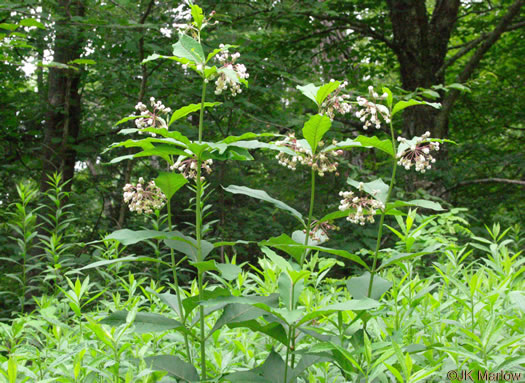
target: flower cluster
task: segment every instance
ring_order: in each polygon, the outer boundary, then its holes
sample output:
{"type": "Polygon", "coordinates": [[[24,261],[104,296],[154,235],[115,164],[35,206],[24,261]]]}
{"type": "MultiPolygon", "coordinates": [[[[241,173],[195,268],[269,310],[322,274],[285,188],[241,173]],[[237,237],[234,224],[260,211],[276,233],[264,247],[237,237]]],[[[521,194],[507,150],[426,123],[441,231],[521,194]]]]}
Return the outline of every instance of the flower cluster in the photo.
{"type": "Polygon", "coordinates": [[[130,211],[135,211],[138,213],[152,213],[154,209],[160,209],[165,205],[166,197],[162,192],[155,184],[153,180],[149,182],[145,187],[144,184],[144,179],[140,176],[139,181],[136,185],[126,184],[123,189],[124,191],[123,197],[125,203],[129,204],[130,211]]]}
{"type": "MultiPolygon", "coordinates": [[[[295,155],[291,156],[285,153],[281,152],[275,157],[278,161],[280,165],[284,166],[292,170],[296,170],[297,164],[301,164],[309,166],[321,176],[328,172],[334,172],[338,175],[337,171],[338,165],[337,158],[343,154],[343,150],[338,150],[326,152],[321,152],[313,156],[310,151],[299,144],[295,134],[291,132],[281,141],[277,141],[275,145],[287,147],[296,153],[295,155]]],[[[320,147],[324,146],[323,140],[318,143],[319,148],[320,147]]],[[[331,143],[338,144],[335,140],[331,143]]]]}
{"type": "Polygon", "coordinates": [[[422,173],[431,168],[431,164],[437,160],[429,153],[432,151],[439,151],[440,147],[439,142],[428,142],[430,135],[428,131],[419,137],[417,136],[410,141],[400,136],[398,138],[399,142],[408,146],[409,147],[397,155],[398,164],[402,166],[408,171],[414,164],[415,170],[422,173]]]}
{"type": "MultiPolygon", "coordinates": [[[[231,54],[226,50],[216,55],[216,58],[222,66],[222,68],[233,72],[236,77],[241,80],[245,80],[250,77],[244,64],[236,64],[235,61],[241,56],[238,52],[231,54]]],[[[218,95],[229,88],[233,97],[243,92],[239,83],[222,71],[215,82],[216,87],[215,94],[218,95]]],[[[220,44],[220,48],[224,48],[224,44],[220,44]]]]}
{"type": "MultiPolygon", "coordinates": [[[[342,191],[338,194],[343,198],[340,202],[339,210],[343,211],[351,209],[353,210],[347,218],[349,222],[364,225],[367,221],[374,224],[374,217],[377,209],[384,209],[384,205],[382,202],[372,198],[366,197],[358,197],[351,191],[342,191]]],[[[359,183],[359,190],[363,191],[363,183],[359,183]]]]}
{"type": "MultiPolygon", "coordinates": [[[[338,88],[325,99],[321,106],[322,114],[326,114],[332,121],[336,112],[343,115],[349,113],[352,109],[350,103],[345,101],[350,98],[350,95],[344,94],[340,94],[341,92],[348,84],[345,80],[338,88]]],[[[335,82],[332,79],[331,82],[335,82]]]]}
{"type": "MultiPolygon", "coordinates": [[[[339,227],[327,221],[319,223],[313,220],[311,229],[309,235],[310,239],[316,242],[327,241],[328,239],[328,231],[335,230],[339,230],[339,227]]],[[[302,232],[306,234],[305,228],[302,232]]]]}
{"type": "Polygon", "coordinates": [[[380,96],[375,92],[372,86],[368,86],[370,96],[373,100],[373,102],[363,97],[357,97],[357,104],[363,108],[356,112],[356,116],[364,123],[364,128],[365,130],[374,125],[377,130],[381,127],[381,121],[379,117],[380,115],[386,123],[390,123],[390,114],[389,109],[385,106],[376,102],[379,100],[384,100],[387,96],[386,92],[380,96]]]}
{"type": "MultiPolygon", "coordinates": [[[[193,158],[189,158],[183,159],[182,156],[179,160],[170,167],[171,170],[177,170],[187,179],[191,179],[195,180],[197,177],[197,159],[193,158]]],[[[201,162],[201,181],[205,181],[205,177],[202,174],[206,173],[211,175],[211,166],[213,162],[212,158],[201,162]]]]}
{"type": "MultiPolygon", "coordinates": [[[[168,127],[165,119],[159,116],[161,115],[165,115],[172,112],[169,107],[165,107],[160,100],[156,102],[154,97],[150,97],[150,102],[153,112],[149,111],[147,106],[140,101],[135,107],[139,112],[141,117],[135,120],[135,124],[137,128],[142,129],[150,127],[157,128],[162,128],[167,129],[168,127]]],[[[152,134],[154,137],[155,135],[153,132],[152,134]]],[[[138,134],[141,134],[140,130],[138,134]]]]}

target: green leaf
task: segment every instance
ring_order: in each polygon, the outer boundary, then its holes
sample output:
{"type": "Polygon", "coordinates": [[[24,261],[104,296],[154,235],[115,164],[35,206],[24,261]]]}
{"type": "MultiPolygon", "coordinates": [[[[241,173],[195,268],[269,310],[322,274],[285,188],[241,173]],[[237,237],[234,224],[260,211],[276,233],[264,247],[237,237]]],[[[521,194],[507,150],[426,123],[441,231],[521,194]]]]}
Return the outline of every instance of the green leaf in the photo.
{"type": "Polygon", "coordinates": [[[226,306],[221,316],[217,321],[211,331],[210,334],[216,331],[225,325],[232,323],[238,322],[242,322],[254,319],[266,314],[266,311],[253,306],[249,304],[232,303],[227,305],[226,306]]]}
{"type": "MultiPolygon", "coordinates": [[[[387,259],[383,261],[378,269],[378,271],[390,265],[395,264],[424,255],[433,253],[443,245],[440,243],[436,243],[420,251],[413,253],[398,253],[387,259]]],[[[374,285],[375,283],[375,277],[374,279],[374,285]]]]}
{"type": "Polygon", "coordinates": [[[141,62],[141,64],[144,64],[150,61],[153,61],[158,59],[159,58],[164,58],[166,57],[155,53],[151,55],[150,55],[141,62]]]}
{"type": "Polygon", "coordinates": [[[445,210],[439,203],[427,200],[420,200],[402,201],[398,201],[400,200],[393,202],[388,204],[387,209],[387,211],[398,208],[398,207],[413,206],[421,207],[427,209],[429,209],[437,211],[441,211],[445,210]]]}
{"type": "Polygon", "coordinates": [[[239,136],[229,136],[219,142],[229,144],[239,141],[242,141],[254,139],[264,137],[275,137],[280,135],[273,133],[255,133],[249,132],[243,134],[239,136]]]}
{"type": "Polygon", "coordinates": [[[390,140],[381,140],[375,136],[370,137],[360,135],[354,140],[360,143],[365,147],[372,147],[380,150],[395,157],[394,149],[390,140]]]}
{"type": "Polygon", "coordinates": [[[419,105],[424,104],[424,102],[415,100],[411,99],[406,101],[402,100],[396,103],[393,108],[392,113],[392,117],[398,112],[402,110],[411,106],[419,105]]]}
{"type": "Polygon", "coordinates": [[[127,229],[122,229],[113,232],[105,237],[105,240],[117,240],[122,244],[126,246],[130,245],[146,240],[155,238],[156,239],[161,239],[177,237],[183,237],[182,233],[176,231],[170,232],[159,231],[151,230],[143,230],[135,231],[127,229]]]}
{"type": "Polygon", "coordinates": [[[277,322],[274,322],[262,325],[258,321],[254,320],[249,320],[247,321],[228,324],[228,328],[237,328],[241,327],[250,329],[253,333],[257,332],[262,333],[280,342],[285,345],[287,345],[287,340],[288,340],[286,332],[282,324],[277,322]]]}
{"type": "Polygon", "coordinates": [[[194,21],[194,25],[199,29],[201,29],[204,17],[202,9],[199,6],[195,5],[190,5],[191,9],[191,14],[193,18],[194,21]]]}
{"type": "Polygon", "coordinates": [[[220,52],[229,50],[229,48],[235,48],[238,46],[234,45],[225,44],[222,48],[217,48],[210,52],[207,57],[206,62],[207,63],[215,56],[220,52]]]}
{"type": "Polygon", "coordinates": [[[247,383],[290,383],[293,381],[288,379],[288,382],[284,382],[284,373],[286,366],[280,355],[278,354],[272,350],[265,361],[262,365],[251,370],[245,371],[240,371],[227,375],[225,379],[232,382],[247,383]]]}
{"type": "Polygon", "coordinates": [[[301,293],[304,287],[304,281],[300,280],[294,284],[290,277],[287,273],[281,273],[278,280],[278,289],[280,297],[284,305],[288,310],[292,310],[295,308],[298,301],[301,293]]]}
{"type": "Polygon", "coordinates": [[[116,126],[131,120],[132,120],[143,117],[141,115],[138,115],[134,116],[129,116],[122,119],[117,122],[114,126],[116,126]]]}
{"type": "Polygon", "coordinates": [[[269,240],[259,242],[259,246],[267,246],[276,248],[286,252],[292,256],[298,263],[305,249],[309,249],[336,255],[348,259],[357,263],[368,269],[368,265],[358,256],[343,250],[329,248],[318,246],[305,246],[294,241],[290,237],[285,234],[280,234],[282,236],[270,238],[269,240]]]}
{"type": "Polygon", "coordinates": [[[264,201],[271,203],[278,208],[284,210],[288,212],[295,217],[305,226],[305,223],[301,214],[296,210],[283,202],[273,198],[269,196],[266,192],[262,190],[253,189],[243,186],[231,185],[223,189],[226,191],[235,194],[241,194],[245,195],[264,201]]]}
{"type": "Polygon", "coordinates": [[[348,139],[344,141],[340,142],[335,145],[330,145],[324,148],[321,152],[326,152],[341,149],[345,150],[362,147],[363,148],[375,148],[380,150],[394,157],[394,152],[391,140],[381,140],[375,136],[371,137],[363,136],[361,135],[354,139],[348,139]]]}
{"type": "Polygon", "coordinates": [[[317,105],[321,106],[322,104],[329,95],[331,93],[337,89],[340,85],[341,83],[338,81],[334,81],[323,85],[318,89],[316,96],[316,101],[317,105]]]}
{"type": "MultiPolygon", "coordinates": [[[[183,300],[182,304],[187,315],[193,311],[197,307],[202,303],[206,302],[210,300],[215,299],[222,297],[222,298],[232,296],[229,290],[225,288],[216,288],[213,290],[209,290],[207,289],[202,291],[202,301],[200,300],[201,296],[198,295],[187,298],[183,300]]],[[[226,303],[223,304],[226,305],[226,303]]]]}
{"type": "MultiPolygon", "coordinates": [[[[375,199],[385,204],[388,192],[389,186],[380,179],[375,180],[367,183],[363,183],[363,191],[364,191],[375,199]]],[[[350,185],[358,189],[360,182],[356,181],[357,180],[348,179],[347,182],[350,185]]]]}
{"type": "Polygon", "coordinates": [[[193,262],[189,262],[193,267],[197,268],[200,273],[203,273],[209,271],[217,271],[218,269],[217,270],[216,264],[214,260],[208,260],[210,261],[193,262]]]}
{"type": "Polygon", "coordinates": [[[280,250],[285,252],[298,262],[299,262],[304,252],[304,249],[301,244],[295,241],[284,233],[277,237],[273,237],[265,241],[259,242],[259,246],[263,246],[262,251],[274,262],[283,270],[292,270],[292,266],[283,258],[274,253],[276,257],[282,258],[282,261],[277,260],[270,252],[265,250],[264,246],[272,247],[280,250]]]}
{"type": "MultiPolygon", "coordinates": [[[[280,256],[272,250],[265,246],[264,245],[261,249],[264,254],[276,265],[282,270],[280,271],[289,271],[294,270],[292,266],[287,260],[280,256]]],[[[297,256],[300,257],[302,253],[302,250],[301,253],[298,253],[297,256]]],[[[294,255],[291,256],[295,257],[294,255]]],[[[276,237],[279,238],[281,237],[276,237]]]]}
{"type": "Polygon", "coordinates": [[[197,241],[193,238],[182,234],[177,232],[179,234],[177,237],[170,239],[165,239],[164,242],[168,247],[180,252],[188,256],[191,261],[196,262],[200,262],[204,261],[207,256],[214,249],[213,244],[205,240],[201,240],[201,254],[199,260],[199,255],[197,249],[197,241]]]}
{"type": "Polygon", "coordinates": [[[216,267],[221,274],[223,278],[224,278],[229,281],[236,279],[238,276],[242,271],[242,269],[238,266],[233,264],[225,263],[216,263],[216,267]]]}
{"type": "Polygon", "coordinates": [[[419,101],[412,99],[406,101],[402,100],[396,103],[392,111],[392,117],[398,112],[408,107],[414,106],[417,105],[426,105],[438,109],[442,106],[438,103],[432,103],[423,101],[419,101]]]}
{"type": "Polygon", "coordinates": [[[15,24],[5,23],[0,23],[0,29],[9,30],[9,31],[13,31],[17,29],[19,25],[15,24]]]}
{"type": "MultiPolygon", "coordinates": [[[[123,257],[115,259],[99,261],[90,264],[79,269],[78,271],[101,267],[106,266],[117,263],[126,262],[131,262],[135,261],[140,262],[145,262],[145,261],[149,262],[160,263],[165,265],[170,266],[170,264],[156,258],[147,257],[143,256],[130,256],[126,257],[123,257]]],[[[70,274],[75,271],[71,271],[70,274]]]]}
{"type": "Polygon", "coordinates": [[[74,59],[76,60],[69,61],[68,64],[72,64],[89,65],[95,65],[96,63],[96,61],[91,59],[74,59]]]}
{"type": "Polygon", "coordinates": [[[318,105],[317,100],[317,93],[320,88],[311,83],[304,86],[297,86],[297,90],[298,88],[303,94],[304,95],[309,98],[313,101],[318,105]]]}
{"type": "Polygon", "coordinates": [[[165,195],[169,201],[176,192],[189,181],[181,174],[179,173],[165,172],[161,172],[155,180],[155,184],[160,188],[165,195]]]}
{"type": "Polygon", "coordinates": [[[368,298],[367,297],[363,297],[359,299],[354,299],[344,302],[337,303],[332,305],[325,306],[315,311],[311,312],[306,315],[299,321],[298,325],[309,322],[310,321],[330,314],[334,312],[343,311],[361,311],[370,310],[381,306],[377,300],[368,298]]]}
{"type": "Polygon", "coordinates": [[[28,18],[26,19],[21,20],[19,24],[22,26],[29,27],[36,27],[40,29],[45,29],[45,25],[38,21],[33,18],[28,18]]]}
{"type": "MultiPolygon", "coordinates": [[[[182,327],[181,323],[173,319],[155,313],[137,312],[133,323],[135,332],[139,333],[160,332],[175,329],[182,327]]],[[[128,311],[117,311],[104,318],[100,323],[116,327],[127,323],[128,311]]]]}
{"type": "Polygon", "coordinates": [[[470,93],[471,91],[472,90],[468,87],[462,84],[458,83],[454,83],[446,86],[449,88],[450,88],[458,90],[462,92],[466,92],[470,93]]]}
{"type": "Polygon", "coordinates": [[[310,145],[312,153],[316,153],[317,146],[326,132],[330,129],[331,125],[331,120],[327,116],[323,115],[316,114],[309,119],[304,125],[302,132],[304,137],[310,145]]]}
{"type": "Polygon", "coordinates": [[[518,291],[513,291],[509,293],[509,296],[510,300],[515,308],[520,310],[525,313],[525,296],[522,292],[518,291]]]}
{"type": "Polygon", "coordinates": [[[172,376],[179,380],[187,382],[200,382],[200,378],[197,371],[193,365],[188,363],[173,355],[158,355],[156,356],[148,357],[144,359],[147,365],[153,370],[166,371],[170,377],[172,376]]]}
{"type": "MultiPolygon", "coordinates": [[[[368,291],[370,279],[370,272],[366,272],[359,277],[354,277],[348,280],[346,284],[348,290],[354,299],[360,300],[368,297],[368,291]]],[[[372,292],[370,298],[377,300],[387,291],[389,290],[393,283],[389,281],[382,278],[376,274],[373,281],[372,292]]]]}
{"type": "MultiPolygon", "coordinates": [[[[158,156],[170,163],[172,163],[171,156],[176,155],[183,156],[185,157],[189,155],[183,150],[173,146],[174,145],[158,145],[151,149],[147,149],[133,155],[133,158],[148,157],[154,156],[158,156]]],[[[109,163],[112,163],[118,159],[114,159],[109,163]]],[[[125,155],[121,157],[126,157],[125,155]]]]}
{"type": "Polygon", "coordinates": [[[204,63],[205,56],[201,44],[195,40],[191,37],[184,34],[179,34],[179,41],[173,45],[173,55],[178,57],[187,59],[195,63],[204,63]]]}
{"type": "MultiPolygon", "coordinates": [[[[191,104],[183,107],[177,110],[172,114],[169,122],[168,125],[169,126],[175,121],[184,117],[191,113],[196,111],[200,111],[201,107],[201,103],[197,103],[199,104],[191,104]]],[[[221,102],[205,102],[203,107],[213,107],[221,104],[221,102]]]]}

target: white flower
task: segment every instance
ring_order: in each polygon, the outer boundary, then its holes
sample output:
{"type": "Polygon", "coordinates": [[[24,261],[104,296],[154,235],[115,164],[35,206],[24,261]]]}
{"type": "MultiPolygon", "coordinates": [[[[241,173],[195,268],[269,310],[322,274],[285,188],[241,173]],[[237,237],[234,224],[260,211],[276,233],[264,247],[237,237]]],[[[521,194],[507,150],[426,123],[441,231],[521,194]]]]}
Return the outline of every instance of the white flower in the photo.
{"type": "Polygon", "coordinates": [[[376,103],[376,101],[386,98],[388,95],[385,93],[380,96],[374,91],[373,86],[369,86],[368,88],[370,96],[374,102],[370,101],[363,97],[357,96],[357,102],[359,106],[364,108],[356,112],[355,116],[361,120],[359,121],[365,122],[363,127],[365,130],[374,125],[377,130],[381,127],[381,121],[380,116],[387,124],[390,123],[390,112],[388,108],[384,105],[376,103]]]}
{"type": "MultiPolygon", "coordinates": [[[[340,211],[351,210],[347,218],[348,221],[358,224],[363,225],[367,222],[374,223],[374,217],[377,209],[384,209],[384,204],[380,201],[370,198],[366,196],[362,197],[355,196],[352,191],[342,191],[338,194],[343,198],[340,202],[339,209],[340,211]]],[[[359,190],[363,190],[363,183],[359,183],[359,190]]]]}
{"type": "MultiPolygon", "coordinates": [[[[326,152],[322,152],[312,155],[311,151],[300,145],[292,131],[281,141],[277,141],[275,145],[287,147],[296,153],[291,156],[288,153],[281,152],[275,157],[280,165],[284,166],[291,170],[296,170],[297,164],[308,165],[322,177],[325,173],[333,172],[337,175],[340,175],[337,171],[338,167],[338,157],[343,154],[343,150],[335,150],[326,152]]],[[[320,147],[324,146],[323,140],[318,143],[319,148],[320,147]]],[[[337,141],[333,140],[332,144],[336,145],[337,141]]]]}
{"type": "Polygon", "coordinates": [[[427,132],[421,136],[417,136],[409,141],[399,135],[398,140],[400,143],[400,152],[397,157],[398,159],[398,164],[408,170],[413,166],[417,172],[425,173],[425,171],[431,169],[431,163],[435,163],[436,159],[430,154],[433,151],[439,151],[441,145],[437,142],[433,142],[429,140],[430,132],[427,132]]]}
{"type": "Polygon", "coordinates": [[[166,197],[162,192],[155,184],[153,180],[149,182],[146,187],[143,186],[144,182],[144,178],[140,177],[136,186],[132,184],[126,184],[123,189],[124,193],[123,194],[124,202],[128,204],[130,211],[135,211],[139,213],[151,213],[156,209],[160,209],[165,205],[166,197]]]}
{"type": "MultiPolygon", "coordinates": [[[[197,160],[194,158],[189,158],[179,157],[178,161],[171,166],[169,170],[176,170],[180,172],[186,179],[197,179],[197,160]]],[[[204,174],[211,174],[211,166],[213,162],[212,158],[201,162],[201,181],[205,180],[204,174]]]]}

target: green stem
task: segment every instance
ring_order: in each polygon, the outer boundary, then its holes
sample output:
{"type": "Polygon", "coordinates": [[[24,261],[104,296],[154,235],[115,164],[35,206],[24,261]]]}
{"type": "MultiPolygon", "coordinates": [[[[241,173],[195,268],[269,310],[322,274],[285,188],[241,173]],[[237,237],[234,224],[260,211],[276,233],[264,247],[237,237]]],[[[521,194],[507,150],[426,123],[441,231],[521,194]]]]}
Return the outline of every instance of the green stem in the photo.
{"type": "MultiPolygon", "coordinates": [[[[178,278],[176,270],[176,263],[174,253],[174,249],[170,248],[173,278],[176,290],[177,303],[179,308],[181,318],[184,328],[186,324],[186,317],[182,303],[181,295],[181,291],[179,287],[178,278]]],[[[171,197],[167,202],[168,224],[170,233],[172,230],[171,199],[171,197]]],[[[192,357],[188,339],[188,336],[184,331],[183,336],[184,334],[185,345],[189,363],[192,363],[192,357]]]]}
{"type": "MultiPolygon", "coordinates": [[[[202,187],[201,172],[202,160],[199,154],[197,161],[196,193],[196,229],[197,251],[197,259],[199,262],[203,261],[202,256],[202,247],[201,243],[202,239],[202,210],[201,201],[202,187]]],[[[200,304],[200,334],[201,356],[201,376],[202,380],[206,380],[207,376],[206,371],[206,358],[205,341],[206,339],[204,330],[205,326],[204,315],[204,307],[200,304]]],[[[201,99],[201,104],[199,120],[199,125],[198,138],[199,144],[202,142],[205,98],[206,94],[206,81],[203,81],[203,85],[201,99]]],[[[199,269],[198,272],[199,301],[203,301],[203,274],[199,269]]]]}
{"type": "MultiPolygon", "coordinates": [[[[311,174],[311,180],[310,201],[309,214],[308,216],[304,246],[308,246],[309,238],[311,230],[311,226],[314,207],[315,191],[315,171],[312,167],[311,174]]],[[[309,249],[305,249],[301,258],[300,266],[302,267],[309,249]]]]}
{"type": "Polygon", "coordinates": [[[371,297],[372,290],[374,277],[376,273],[378,255],[380,247],[383,231],[383,227],[384,221],[387,205],[390,199],[395,182],[397,166],[396,151],[397,151],[396,146],[395,136],[392,122],[390,122],[390,128],[392,144],[393,145],[394,157],[393,169],[390,183],[386,199],[384,205],[385,205],[381,212],[381,217],[380,219],[378,233],[374,255],[373,263],[370,275],[370,280],[368,290],[368,297],[371,297]]]}

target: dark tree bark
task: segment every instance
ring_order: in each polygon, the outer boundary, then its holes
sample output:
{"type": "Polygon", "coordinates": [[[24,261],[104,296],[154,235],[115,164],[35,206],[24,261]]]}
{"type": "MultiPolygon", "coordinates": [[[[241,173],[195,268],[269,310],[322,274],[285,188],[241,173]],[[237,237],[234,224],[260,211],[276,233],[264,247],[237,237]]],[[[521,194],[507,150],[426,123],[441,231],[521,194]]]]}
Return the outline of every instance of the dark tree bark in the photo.
{"type": "MultiPolygon", "coordinates": [[[[394,35],[393,48],[400,64],[400,71],[403,88],[410,91],[414,91],[418,88],[429,88],[433,85],[445,84],[445,76],[446,68],[456,61],[459,57],[468,53],[480,41],[475,41],[457,54],[454,60],[445,61],[451,34],[457,21],[460,4],[460,0],[438,0],[430,17],[423,0],[387,0],[394,35]]],[[[448,120],[452,107],[459,95],[459,91],[454,90],[446,94],[441,94],[442,110],[437,110],[427,106],[418,106],[404,110],[404,133],[408,136],[420,135],[428,130],[435,137],[443,138],[448,136],[448,120]]],[[[513,29],[511,22],[519,13],[524,1],[516,0],[508,9],[493,31],[480,38],[482,42],[461,72],[456,81],[460,83],[467,81],[479,64],[484,55],[499,38],[503,32],[513,29]]]]}
{"type": "MultiPolygon", "coordinates": [[[[57,171],[62,172],[64,181],[72,180],[76,158],[76,152],[72,146],[80,131],[81,95],[80,91],[81,75],[80,69],[65,68],[52,66],[49,70],[48,79],[48,106],[45,118],[44,131],[44,139],[42,151],[42,173],[40,185],[40,191],[45,192],[48,188],[48,176],[57,171]]],[[[83,16],[85,12],[83,0],[59,0],[56,9],[57,15],[53,61],[58,63],[67,65],[71,61],[79,58],[82,51],[83,41],[83,34],[80,28],[70,25],[71,18],[75,16],[83,16]]],[[[69,182],[66,190],[71,187],[69,182]]]]}
{"type": "MultiPolygon", "coordinates": [[[[460,4],[460,0],[443,0],[438,1],[430,19],[424,1],[416,0],[387,0],[393,29],[395,50],[400,66],[401,81],[404,89],[411,91],[421,88],[429,88],[433,85],[445,83],[444,72],[438,73],[445,61],[449,39],[456,21],[460,4]]],[[[428,130],[432,132],[433,136],[442,137],[446,136],[447,131],[435,131],[435,121],[439,112],[434,108],[426,106],[420,106],[407,109],[404,113],[404,131],[407,136],[419,135],[428,130]]]]}

